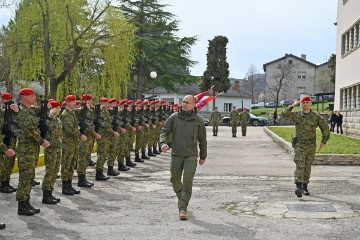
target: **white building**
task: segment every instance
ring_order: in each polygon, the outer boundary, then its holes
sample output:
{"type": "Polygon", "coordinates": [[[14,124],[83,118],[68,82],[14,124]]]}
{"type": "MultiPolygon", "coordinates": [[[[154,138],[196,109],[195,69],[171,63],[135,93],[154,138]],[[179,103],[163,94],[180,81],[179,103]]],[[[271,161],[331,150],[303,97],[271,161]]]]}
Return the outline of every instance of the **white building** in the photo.
{"type": "Polygon", "coordinates": [[[335,109],[340,109],[344,116],[344,123],[343,125],[345,134],[352,135],[360,135],[360,69],[359,65],[360,61],[360,0],[338,0],[336,52],[336,70],[335,105],[335,109]]]}

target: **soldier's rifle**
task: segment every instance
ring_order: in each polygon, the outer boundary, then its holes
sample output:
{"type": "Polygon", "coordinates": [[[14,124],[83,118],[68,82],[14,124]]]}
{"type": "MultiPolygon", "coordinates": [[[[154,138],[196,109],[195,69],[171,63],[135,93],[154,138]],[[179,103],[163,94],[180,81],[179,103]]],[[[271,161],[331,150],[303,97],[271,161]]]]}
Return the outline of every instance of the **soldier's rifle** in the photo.
{"type": "Polygon", "coordinates": [[[127,124],[127,109],[128,105],[126,103],[123,108],[122,112],[121,116],[122,114],[122,121],[125,127],[127,124]]]}
{"type": "Polygon", "coordinates": [[[99,133],[98,132],[100,131],[101,123],[101,106],[100,104],[96,104],[95,107],[94,116],[95,114],[94,119],[94,120],[95,132],[99,133]]]}
{"type": "Polygon", "coordinates": [[[119,125],[120,125],[118,121],[118,110],[119,112],[118,106],[114,106],[113,109],[113,114],[112,125],[113,131],[118,131],[119,125]]]}
{"type": "Polygon", "coordinates": [[[150,105],[148,105],[146,106],[145,115],[145,121],[146,123],[150,123],[150,105]]]}
{"type": "Polygon", "coordinates": [[[155,107],[151,109],[151,120],[154,125],[156,121],[155,107]]]}
{"type": "Polygon", "coordinates": [[[48,99],[44,98],[46,99],[41,100],[40,105],[40,118],[39,122],[40,136],[44,139],[46,138],[47,134],[50,129],[48,125],[47,124],[47,120],[51,119],[48,114],[49,113],[48,108],[48,99]]]}
{"type": "Polygon", "coordinates": [[[80,117],[79,122],[80,132],[81,134],[85,134],[86,132],[87,127],[88,125],[87,126],[86,120],[88,120],[87,113],[87,105],[86,101],[83,101],[81,104],[80,113],[80,117]]]}
{"type": "Polygon", "coordinates": [[[136,105],[135,103],[131,106],[131,110],[130,117],[131,115],[131,120],[130,124],[133,126],[135,125],[137,121],[136,120],[135,113],[136,115],[136,105]]]}
{"type": "Polygon", "coordinates": [[[11,142],[11,140],[17,136],[18,134],[18,130],[14,130],[13,131],[12,126],[20,127],[19,126],[18,122],[15,121],[13,117],[13,111],[10,107],[11,104],[14,104],[14,102],[15,101],[11,100],[5,103],[4,122],[2,133],[4,136],[4,143],[8,146],[10,146],[11,142]]]}
{"type": "Polygon", "coordinates": [[[145,106],[141,105],[139,112],[138,118],[139,116],[139,122],[142,123],[145,121],[144,118],[144,107],[145,106]]]}
{"type": "Polygon", "coordinates": [[[163,119],[163,110],[161,105],[160,104],[159,111],[159,116],[158,117],[159,121],[162,121],[163,119]]]}

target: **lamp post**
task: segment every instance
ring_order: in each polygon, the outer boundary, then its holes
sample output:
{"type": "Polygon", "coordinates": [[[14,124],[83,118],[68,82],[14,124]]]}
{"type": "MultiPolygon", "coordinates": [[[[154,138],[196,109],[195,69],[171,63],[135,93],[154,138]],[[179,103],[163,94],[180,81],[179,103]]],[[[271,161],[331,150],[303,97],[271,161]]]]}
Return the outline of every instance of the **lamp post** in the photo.
{"type": "Polygon", "coordinates": [[[154,71],[153,70],[150,74],[150,76],[153,80],[153,94],[152,98],[154,99],[154,92],[155,84],[155,80],[157,76],[157,73],[154,71]]]}

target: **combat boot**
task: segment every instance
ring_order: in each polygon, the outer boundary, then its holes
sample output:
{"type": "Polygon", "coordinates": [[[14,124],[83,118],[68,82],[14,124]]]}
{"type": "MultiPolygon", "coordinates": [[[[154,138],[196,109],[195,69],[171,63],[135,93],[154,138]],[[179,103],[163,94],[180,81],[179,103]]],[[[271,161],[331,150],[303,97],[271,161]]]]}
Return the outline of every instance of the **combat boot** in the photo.
{"type": "Polygon", "coordinates": [[[131,167],[135,167],[137,164],[131,161],[130,156],[126,157],[126,166],[131,167]]]}
{"type": "Polygon", "coordinates": [[[28,208],[27,206],[27,202],[25,201],[19,201],[18,204],[18,210],[17,214],[20,215],[25,215],[30,216],[35,214],[35,211],[28,208]]]}
{"type": "Polygon", "coordinates": [[[113,166],[108,166],[107,175],[112,176],[118,176],[120,173],[113,169],[113,166]]]}
{"type": "Polygon", "coordinates": [[[14,192],[18,191],[16,190],[18,189],[10,185],[10,180],[7,180],[6,183],[7,187],[14,192]]]}
{"type": "Polygon", "coordinates": [[[93,185],[86,180],[85,174],[79,174],[78,177],[78,187],[84,187],[91,188],[93,185]]]}
{"type": "Polygon", "coordinates": [[[295,193],[298,198],[301,198],[303,193],[302,183],[298,182],[296,182],[296,188],[295,193]]]}
{"type": "Polygon", "coordinates": [[[61,198],[57,198],[52,195],[52,191],[53,193],[52,189],[50,192],[49,190],[50,197],[57,201],[58,204],[61,200],[59,199],[61,198]]]}
{"type": "Polygon", "coordinates": [[[95,178],[96,180],[105,181],[109,179],[110,178],[103,175],[103,170],[96,170],[96,178],[95,178]]]}
{"type": "Polygon", "coordinates": [[[159,154],[161,154],[162,150],[161,152],[161,148],[159,144],[158,149],[159,154]]]}
{"type": "Polygon", "coordinates": [[[51,195],[50,191],[46,190],[43,190],[43,194],[42,203],[47,204],[56,204],[58,203],[56,199],[52,198],[51,195]]]}
{"type": "Polygon", "coordinates": [[[156,156],[156,155],[152,153],[152,149],[150,148],[148,148],[148,156],[152,157],[150,156],[156,156]]]}
{"type": "Polygon", "coordinates": [[[0,223],[0,230],[1,230],[6,228],[6,224],[4,223],[0,223]]]}
{"type": "Polygon", "coordinates": [[[144,159],[150,159],[150,157],[146,156],[145,151],[142,151],[142,153],[141,158],[144,159]]]}
{"type": "Polygon", "coordinates": [[[160,154],[156,149],[156,147],[153,147],[153,152],[152,153],[157,155],[160,154]]]}
{"type": "Polygon", "coordinates": [[[308,184],[303,184],[303,192],[305,196],[309,196],[310,194],[308,190],[308,184]]]}
{"type": "Polygon", "coordinates": [[[95,162],[90,159],[89,164],[89,166],[95,166],[96,164],[96,162],[95,162]]]}
{"type": "Polygon", "coordinates": [[[36,208],[31,205],[29,199],[31,198],[28,198],[26,202],[27,206],[28,209],[32,210],[36,213],[40,213],[40,209],[36,208]]]}
{"type": "Polygon", "coordinates": [[[33,180],[32,181],[32,186],[35,186],[40,185],[40,182],[33,180]]]}
{"type": "Polygon", "coordinates": [[[9,188],[6,182],[7,181],[1,181],[0,190],[0,192],[5,193],[12,193],[13,191],[13,190],[9,188]]]}
{"type": "Polygon", "coordinates": [[[138,153],[136,153],[135,156],[135,162],[144,162],[144,160],[140,158],[138,153]]]}
{"type": "Polygon", "coordinates": [[[74,189],[72,185],[72,179],[68,180],[68,187],[72,192],[73,190],[74,194],[80,194],[81,191],[79,190],[74,189]]]}
{"type": "Polygon", "coordinates": [[[62,183],[62,194],[67,195],[74,195],[74,192],[70,189],[68,187],[68,182],[67,180],[63,180],[62,183]]]}

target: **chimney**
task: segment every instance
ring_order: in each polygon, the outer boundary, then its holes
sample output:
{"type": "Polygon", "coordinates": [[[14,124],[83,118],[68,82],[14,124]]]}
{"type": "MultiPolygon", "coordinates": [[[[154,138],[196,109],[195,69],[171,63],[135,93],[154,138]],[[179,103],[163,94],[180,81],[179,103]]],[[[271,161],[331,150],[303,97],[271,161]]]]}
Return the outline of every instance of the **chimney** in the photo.
{"type": "Polygon", "coordinates": [[[234,89],[239,90],[240,90],[240,81],[239,80],[235,80],[234,83],[234,89]]]}
{"type": "Polygon", "coordinates": [[[306,60],[306,55],[305,54],[301,54],[301,58],[304,60],[306,60]]]}

